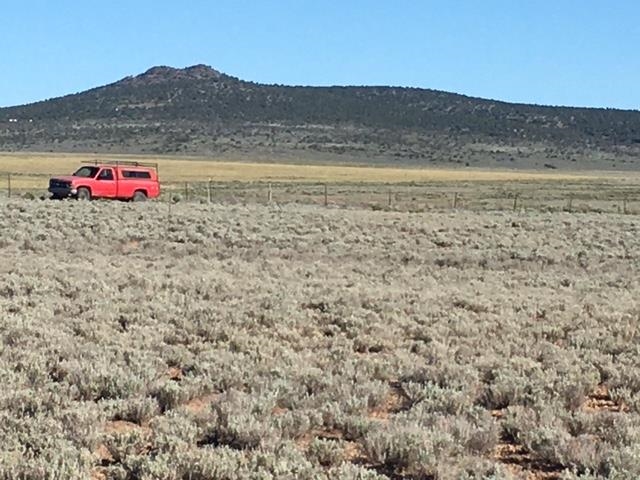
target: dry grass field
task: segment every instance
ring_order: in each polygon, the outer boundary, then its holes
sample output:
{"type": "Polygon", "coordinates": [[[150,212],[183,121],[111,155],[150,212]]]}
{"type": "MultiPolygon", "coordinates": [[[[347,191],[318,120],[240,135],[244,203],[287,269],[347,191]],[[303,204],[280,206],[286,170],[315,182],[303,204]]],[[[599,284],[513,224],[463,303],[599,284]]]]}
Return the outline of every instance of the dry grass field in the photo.
{"type": "Polygon", "coordinates": [[[634,215],[552,212],[452,212],[418,213],[326,208],[306,205],[252,205],[180,203],[59,202],[0,199],[0,377],[0,479],[438,479],[640,479],[640,362],[639,358],[640,224],[634,215]]]}
{"type": "Polygon", "coordinates": [[[327,165],[299,165],[293,164],[232,162],[228,161],[214,161],[197,157],[168,157],[72,154],[36,154],[0,153],[0,174],[9,172],[24,175],[14,178],[16,188],[28,188],[46,185],[46,181],[28,176],[36,174],[68,174],[74,171],[82,161],[115,160],[151,161],[159,164],[162,181],[169,183],[212,179],[218,182],[254,182],[258,181],[285,182],[327,182],[336,183],[347,182],[392,183],[447,181],[570,180],[589,179],[595,174],[585,174],[506,170],[456,169],[422,169],[379,167],[327,165]]]}
{"type": "Polygon", "coordinates": [[[333,206],[420,212],[457,208],[480,211],[525,208],[538,211],[627,212],[640,212],[640,174],[627,172],[623,175],[609,172],[576,172],[460,169],[428,169],[327,165],[301,165],[263,162],[259,163],[208,160],[200,157],[165,157],[67,154],[32,154],[0,153],[0,197],[9,195],[9,182],[12,196],[45,197],[49,175],[73,172],[82,161],[111,160],[127,160],[150,161],[159,163],[162,191],[161,200],[191,200],[250,204],[272,202],[278,203],[325,204],[333,206]]]}

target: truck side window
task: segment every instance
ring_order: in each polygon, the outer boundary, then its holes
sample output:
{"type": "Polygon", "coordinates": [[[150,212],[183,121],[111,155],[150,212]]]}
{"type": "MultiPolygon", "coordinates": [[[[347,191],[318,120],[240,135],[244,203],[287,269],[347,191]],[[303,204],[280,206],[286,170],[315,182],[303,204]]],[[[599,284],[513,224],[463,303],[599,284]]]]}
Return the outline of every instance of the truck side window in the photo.
{"type": "Polygon", "coordinates": [[[113,180],[114,178],[112,169],[103,169],[100,173],[98,177],[99,180],[113,180]]]}
{"type": "Polygon", "coordinates": [[[99,170],[98,167],[92,167],[84,166],[77,170],[72,176],[76,176],[86,178],[94,178],[99,170]]]}

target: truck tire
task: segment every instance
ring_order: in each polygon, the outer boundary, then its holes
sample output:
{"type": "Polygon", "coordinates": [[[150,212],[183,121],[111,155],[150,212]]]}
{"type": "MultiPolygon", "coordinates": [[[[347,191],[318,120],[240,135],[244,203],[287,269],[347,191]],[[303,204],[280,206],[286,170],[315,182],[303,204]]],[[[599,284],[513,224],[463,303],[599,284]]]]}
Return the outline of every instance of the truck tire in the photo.
{"type": "Polygon", "coordinates": [[[85,187],[79,187],[77,193],[77,199],[80,200],[87,201],[91,200],[91,193],[89,189],[85,187]]]}
{"type": "Polygon", "coordinates": [[[147,196],[145,192],[138,190],[139,191],[135,191],[133,196],[132,201],[137,202],[142,202],[147,200],[147,196]]]}

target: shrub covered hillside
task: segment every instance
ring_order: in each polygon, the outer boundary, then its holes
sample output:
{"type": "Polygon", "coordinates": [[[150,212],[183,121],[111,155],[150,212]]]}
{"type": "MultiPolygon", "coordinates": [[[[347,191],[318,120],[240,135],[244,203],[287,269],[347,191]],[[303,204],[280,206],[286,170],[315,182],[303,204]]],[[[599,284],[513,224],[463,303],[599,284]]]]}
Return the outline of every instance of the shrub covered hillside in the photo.
{"type": "Polygon", "coordinates": [[[385,479],[640,478],[640,362],[638,354],[640,227],[634,216],[463,212],[424,214],[325,209],[316,207],[52,202],[4,200],[0,203],[0,406],[0,479],[385,479]]]}
{"type": "Polygon", "coordinates": [[[378,86],[342,86],[320,87],[268,85],[241,80],[204,65],[196,65],[182,69],[160,66],[102,87],[22,106],[0,108],[0,150],[19,152],[82,152],[191,155],[230,159],[247,158],[316,163],[336,162],[341,163],[432,166],[436,165],[539,169],[545,168],[638,171],[640,151],[640,111],[596,108],[556,107],[508,103],[428,89],[378,86]]]}

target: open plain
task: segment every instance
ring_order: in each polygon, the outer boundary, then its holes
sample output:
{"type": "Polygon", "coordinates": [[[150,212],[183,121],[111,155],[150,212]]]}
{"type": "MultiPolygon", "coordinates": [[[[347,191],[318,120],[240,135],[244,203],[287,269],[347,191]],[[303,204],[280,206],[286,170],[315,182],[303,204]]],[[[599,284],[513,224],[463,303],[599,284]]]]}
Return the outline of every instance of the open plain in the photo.
{"type": "Polygon", "coordinates": [[[526,170],[458,168],[422,168],[402,166],[329,165],[277,163],[266,157],[256,164],[245,160],[223,161],[219,158],[171,156],[34,153],[0,153],[0,197],[46,198],[49,178],[54,175],[69,174],[77,169],[83,162],[124,161],[152,162],[158,165],[161,182],[161,201],[190,200],[204,202],[246,204],[264,203],[321,205],[415,212],[440,211],[445,209],[488,210],[520,210],[619,213],[640,213],[640,175],[634,172],[586,171],[526,170]]]}
{"type": "MultiPolygon", "coordinates": [[[[76,170],[81,162],[93,162],[102,160],[152,162],[158,164],[161,178],[164,184],[179,184],[185,182],[212,180],[218,182],[327,182],[331,183],[350,182],[382,183],[395,184],[403,182],[483,181],[580,180],[589,179],[601,174],[574,172],[474,169],[430,168],[354,165],[328,165],[302,164],[300,157],[293,163],[279,163],[268,157],[259,162],[251,162],[235,160],[217,161],[203,157],[156,155],[74,154],[48,153],[16,153],[0,152],[0,176],[10,173],[14,174],[14,187],[21,189],[46,188],[48,175],[69,174],[76,170]]],[[[628,174],[617,174],[616,178],[628,178],[628,174]]]]}
{"type": "Polygon", "coordinates": [[[512,211],[447,211],[419,213],[288,204],[57,202],[17,199],[0,200],[0,378],[0,478],[42,479],[265,479],[269,478],[412,479],[628,479],[640,477],[640,362],[639,357],[640,223],[635,215],[512,211]]]}

